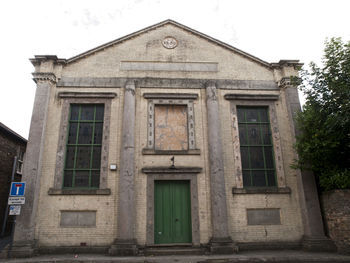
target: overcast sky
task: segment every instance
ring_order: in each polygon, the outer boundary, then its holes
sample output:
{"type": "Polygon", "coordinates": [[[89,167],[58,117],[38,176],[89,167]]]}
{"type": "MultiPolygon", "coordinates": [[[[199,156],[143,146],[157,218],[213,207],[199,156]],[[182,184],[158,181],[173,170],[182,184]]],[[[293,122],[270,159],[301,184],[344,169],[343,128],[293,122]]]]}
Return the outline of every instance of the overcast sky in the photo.
{"type": "Polygon", "coordinates": [[[29,128],[36,86],[32,79],[31,72],[35,71],[28,59],[36,55],[56,55],[60,58],[68,58],[125,35],[167,19],[172,19],[189,27],[218,39],[268,62],[277,62],[281,59],[298,59],[307,65],[311,61],[320,62],[323,51],[323,45],[326,37],[341,37],[346,41],[350,40],[350,1],[346,0],[301,0],[271,0],[243,1],[227,0],[114,0],[110,1],[100,0],[91,1],[85,0],[12,0],[0,2],[0,19],[1,39],[0,43],[1,61],[0,67],[1,81],[0,108],[0,121],[24,137],[28,139],[29,128]]]}

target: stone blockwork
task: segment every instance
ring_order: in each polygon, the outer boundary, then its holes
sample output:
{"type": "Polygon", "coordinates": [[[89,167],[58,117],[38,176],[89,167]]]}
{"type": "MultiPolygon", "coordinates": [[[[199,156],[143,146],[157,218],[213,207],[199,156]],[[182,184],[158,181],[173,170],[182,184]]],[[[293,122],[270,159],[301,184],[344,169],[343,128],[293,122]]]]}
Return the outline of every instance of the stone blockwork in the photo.
{"type": "Polygon", "coordinates": [[[227,191],[228,209],[230,216],[229,224],[232,238],[241,246],[253,248],[252,243],[257,242],[261,244],[278,241],[278,245],[282,247],[290,242],[298,243],[303,235],[300,206],[299,202],[296,173],[290,166],[294,158],[293,147],[293,138],[288,124],[289,122],[286,108],[285,107],[285,98],[283,90],[275,91],[258,90],[254,91],[244,90],[246,91],[238,90],[234,91],[228,90],[220,90],[220,96],[221,118],[223,130],[224,160],[226,187],[232,186],[227,191]],[[249,189],[243,188],[241,165],[241,158],[239,148],[237,114],[235,110],[236,105],[252,106],[256,105],[263,106],[269,106],[270,112],[271,127],[274,133],[273,140],[273,144],[275,147],[275,163],[277,167],[278,185],[280,187],[288,186],[287,191],[279,190],[272,192],[268,189],[249,189]],[[280,220],[281,224],[259,225],[250,225],[248,222],[248,216],[247,209],[280,209],[280,220]],[[229,127],[227,123],[231,124],[229,127]]]}
{"type": "MultiPolygon", "coordinates": [[[[46,133],[48,138],[44,152],[43,163],[43,176],[41,179],[41,195],[47,197],[40,199],[39,207],[41,211],[46,211],[39,213],[37,220],[37,236],[39,249],[45,249],[47,247],[81,247],[81,244],[86,244],[87,247],[103,247],[107,248],[116,238],[117,228],[115,217],[116,213],[119,171],[119,151],[115,150],[120,148],[120,141],[121,127],[120,123],[121,119],[120,112],[122,112],[119,101],[123,98],[123,94],[119,88],[114,88],[116,95],[104,102],[106,105],[110,105],[110,110],[105,110],[105,117],[111,113],[107,134],[104,131],[104,135],[108,135],[109,131],[112,132],[108,139],[107,155],[103,168],[106,174],[106,182],[104,183],[107,188],[99,189],[99,192],[93,191],[89,192],[69,191],[55,191],[55,173],[57,166],[57,159],[61,157],[57,153],[58,147],[65,147],[65,144],[60,145],[62,133],[60,129],[64,126],[62,115],[65,113],[65,106],[64,99],[57,97],[57,90],[52,89],[50,95],[50,104],[48,112],[48,122],[46,133]],[[96,211],[96,225],[87,229],[84,227],[78,227],[62,228],[60,225],[61,215],[61,211],[96,211]],[[118,164],[118,171],[108,169],[109,164],[118,164]],[[56,152],[51,150],[56,148],[56,152]]],[[[112,91],[111,89],[97,88],[92,88],[87,90],[91,94],[101,93],[108,94],[112,91]]],[[[59,92],[77,92],[77,89],[71,88],[67,88],[59,92]]],[[[102,99],[98,99],[96,103],[101,103],[102,99]]],[[[57,187],[62,188],[62,184],[57,187]]],[[[75,103],[79,103],[78,99],[75,103]]],[[[87,101],[91,100],[84,98],[87,101]]]]}
{"type": "Polygon", "coordinates": [[[329,236],[335,243],[339,253],[345,253],[350,254],[350,190],[348,189],[346,190],[335,190],[323,193],[322,198],[323,211],[329,236]]]}

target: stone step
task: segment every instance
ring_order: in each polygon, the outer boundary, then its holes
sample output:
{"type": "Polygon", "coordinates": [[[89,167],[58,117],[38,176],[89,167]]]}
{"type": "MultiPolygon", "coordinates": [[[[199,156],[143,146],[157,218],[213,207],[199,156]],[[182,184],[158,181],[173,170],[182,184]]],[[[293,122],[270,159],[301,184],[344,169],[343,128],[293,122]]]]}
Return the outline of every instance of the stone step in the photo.
{"type": "MultiPolygon", "coordinates": [[[[6,259],[7,257],[9,246],[9,244],[10,240],[7,242],[2,242],[0,249],[0,259],[6,259]]],[[[2,241],[4,241],[3,239],[2,241]]]]}
{"type": "Polygon", "coordinates": [[[172,255],[204,255],[207,253],[207,249],[203,247],[197,247],[177,246],[160,246],[158,247],[147,247],[143,250],[143,254],[146,256],[153,256],[172,255]]]}
{"type": "Polygon", "coordinates": [[[0,259],[6,259],[7,258],[8,250],[8,245],[4,247],[0,250],[0,259]]]}

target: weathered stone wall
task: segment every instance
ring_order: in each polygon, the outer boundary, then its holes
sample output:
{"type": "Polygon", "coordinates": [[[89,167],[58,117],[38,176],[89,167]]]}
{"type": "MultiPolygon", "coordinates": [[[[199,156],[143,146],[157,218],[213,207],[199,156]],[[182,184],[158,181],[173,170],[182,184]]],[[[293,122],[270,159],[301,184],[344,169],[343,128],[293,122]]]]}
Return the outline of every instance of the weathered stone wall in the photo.
{"type": "Polygon", "coordinates": [[[143,77],[166,78],[188,78],[209,79],[213,78],[222,79],[261,80],[275,80],[271,69],[247,58],[206,40],[171,25],[165,26],[138,36],[134,38],[96,53],[92,56],[88,56],[83,59],[78,60],[66,66],[62,72],[62,77],[124,77],[132,77],[137,78],[143,77]],[[152,67],[147,70],[126,70],[121,66],[123,61],[132,62],[156,62],[157,66],[161,62],[175,63],[185,62],[187,63],[192,62],[200,65],[208,62],[217,64],[217,71],[200,71],[197,69],[189,67],[187,71],[177,70],[150,70],[152,67]],[[177,47],[173,49],[167,49],[162,46],[162,40],[169,35],[177,39],[178,43],[177,47]]]}
{"type": "MultiPolygon", "coordinates": [[[[229,224],[233,240],[240,243],[251,242],[256,242],[291,241],[298,242],[303,234],[302,224],[301,220],[296,175],[296,171],[289,167],[294,157],[292,138],[288,123],[288,119],[285,104],[284,91],[229,91],[225,90],[220,92],[220,108],[223,138],[224,152],[225,175],[226,185],[228,210],[230,215],[229,224]],[[283,177],[286,186],[291,189],[290,193],[279,194],[269,193],[257,193],[253,194],[237,193],[232,193],[232,188],[237,188],[242,183],[237,175],[237,168],[241,165],[240,160],[237,161],[237,149],[233,145],[237,139],[234,135],[235,124],[233,118],[230,102],[224,98],[224,95],[235,93],[239,94],[272,95],[278,95],[279,99],[273,103],[276,110],[276,120],[271,119],[271,123],[275,120],[280,137],[281,156],[280,158],[283,177]],[[273,223],[264,225],[248,225],[247,209],[277,209],[280,208],[280,224],[273,223]]],[[[256,105],[264,105],[264,102],[252,102],[256,105]]],[[[278,163],[278,156],[275,152],[275,163],[278,163]]],[[[281,181],[277,186],[281,187],[281,181]]]]}
{"type": "Polygon", "coordinates": [[[349,189],[345,190],[335,190],[323,193],[321,198],[323,207],[323,211],[329,236],[335,243],[340,253],[346,253],[350,254],[350,190],[349,189]]]}
{"type": "Polygon", "coordinates": [[[119,160],[120,150],[121,118],[123,95],[120,89],[116,88],[112,90],[99,88],[93,89],[83,89],[67,88],[65,89],[53,89],[51,90],[48,114],[48,120],[45,137],[46,137],[43,160],[39,207],[36,227],[35,231],[39,241],[39,246],[79,246],[84,243],[88,246],[106,246],[111,244],[116,236],[116,220],[118,193],[118,183],[120,163],[119,160]],[[111,190],[111,195],[48,195],[49,189],[54,187],[55,183],[54,181],[55,175],[59,137],[61,126],[62,108],[64,104],[62,99],[57,96],[58,92],[64,91],[69,92],[116,92],[116,97],[111,99],[111,116],[108,129],[110,134],[109,138],[108,157],[108,165],[103,169],[107,169],[107,188],[111,190]],[[71,227],[61,226],[61,211],[96,211],[96,219],[95,226],[83,227],[71,227]],[[118,164],[118,170],[116,171],[109,169],[109,164],[118,164]]]}
{"type": "Polygon", "coordinates": [[[194,132],[196,148],[191,154],[175,155],[175,166],[203,168],[197,175],[198,209],[200,243],[208,243],[213,234],[212,221],[208,135],[207,91],[204,84],[208,79],[217,82],[220,131],[222,143],[229,235],[236,242],[287,241],[299,241],[303,235],[295,171],[289,167],[294,158],[292,137],[287,114],[284,91],[278,88],[276,81],[282,73],[268,67],[225,48],[172,26],[164,26],[71,63],[62,68],[58,66],[52,70],[60,80],[51,90],[46,129],[38,213],[35,236],[40,246],[79,246],[82,242],[89,246],[110,246],[117,236],[117,225],[124,222],[117,222],[118,214],[118,184],[120,173],[124,95],[124,85],[127,78],[136,81],[135,98],[135,172],[134,177],[135,209],[136,213],[134,235],[138,244],[145,245],[147,241],[147,175],[141,171],[145,167],[169,167],[172,163],[169,154],[144,153],[148,140],[148,99],[144,97],[144,93],[179,94],[194,94],[198,97],[193,100],[194,132]],[[55,186],[55,176],[63,107],[63,99],[58,96],[58,92],[117,93],[116,97],[111,99],[111,106],[107,168],[107,186],[111,191],[111,195],[48,195],[49,189],[55,186]],[[292,190],[282,194],[265,193],[245,194],[232,194],[232,188],[243,187],[238,180],[236,153],[233,121],[230,101],[223,97],[231,93],[279,96],[277,101],[272,104],[275,110],[275,124],[281,136],[278,140],[280,169],[279,186],[288,187],[292,190]],[[192,69],[185,71],[126,70],[121,67],[122,61],[165,61],[171,63],[182,62],[217,63],[217,71],[196,71],[192,69]],[[280,212],[280,220],[274,219],[272,225],[248,225],[247,209],[266,209],[280,212]],[[96,216],[88,228],[61,224],[61,211],[76,213],[87,211],[96,216]],[[161,40],[168,35],[174,36],[180,42],[176,49],[166,49],[162,47],[161,40]],[[109,164],[117,164],[117,171],[109,170],[109,164]]]}
{"type": "MultiPolygon", "coordinates": [[[[232,121],[229,101],[224,99],[224,95],[230,91],[220,91],[219,95],[224,157],[226,190],[229,228],[232,239],[237,242],[282,241],[298,241],[302,235],[302,228],[297,193],[295,174],[289,165],[293,158],[291,136],[288,129],[286,114],[283,108],[283,94],[278,91],[254,91],[253,94],[279,94],[281,101],[276,102],[277,120],[281,135],[283,163],[286,185],[291,188],[291,193],[283,194],[232,194],[232,188],[237,187],[234,151],[232,133],[232,121]],[[280,209],[280,224],[264,225],[248,225],[247,210],[258,208],[280,209]]],[[[41,195],[40,201],[37,231],[39,242],[42,246],[79,246],[81,242],[96,246],[105,246],[111,244],[116,236],[117,226],[117,214],[118,186],[119,171],[108,171],[108,177],[107,187],[111,189],[111,195],[103,196],[60,195],[56,196],[47,195],[49,189],[53,187],[56,159],[56,152],[50,149],[57,149],[60,125],[62,101],[56,97],[57,91],[52,91],[51,98],[52,102],[49,108],[49,121],[46,135],[48,139],[45,148],[41,195]],[[96,211],[96,226],[88,228],[76,227],[64,227],[60,226],[61,211],[96,211]]],[[[157,166],[167,167],[171,165],[171,155],[143,155],[142,150],[146,147],[147,139],[147,110],[148,100],[143,97],[143,93],[189,93],[199,95],[194,101],[195,134],[196,146],[200,151],[200,155],[183,155],[175,156],[175,166],[194,166],[203,168],[202,172],[197,175],[198,187],[200,243],[208,243],[212,232],[211,221],[209,173],[206,102],[205,89],[141,88],[136,88],[135,167],[135,203],[136,217],[135,236],[139,245],[144,245],[146,241],[146,235],[147,201],[146,197],[147,187],[147,176],[140,170],[144,167],[157,166]]],[[[119,88],[78,89],[91,92],[117,92],[117,97],[112,99],[108,163],[115,163],[120,167],[120,152],[123,94],[119,88]]],[[[73,88],[60,88],[59,91],[78,91],[73,88]]]]}

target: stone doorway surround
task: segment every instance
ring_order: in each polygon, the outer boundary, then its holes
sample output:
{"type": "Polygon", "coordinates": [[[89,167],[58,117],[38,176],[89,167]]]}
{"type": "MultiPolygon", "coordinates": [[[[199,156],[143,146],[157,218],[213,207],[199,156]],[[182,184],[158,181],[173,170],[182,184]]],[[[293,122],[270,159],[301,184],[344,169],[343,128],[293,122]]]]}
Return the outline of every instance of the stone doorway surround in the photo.
{"type": "Polygon", "coordinates": [[[155,246],[154,239],[154,180],[186,180],[190,181],[191,208],[192,228],[192,245],[196,247],[200,246],[199,218],[198,193],[197,174],[201,172],[203,168],[197,167],[144,167],[141,171],[147,175],[147,215],[146,246],[155,246]]]}

